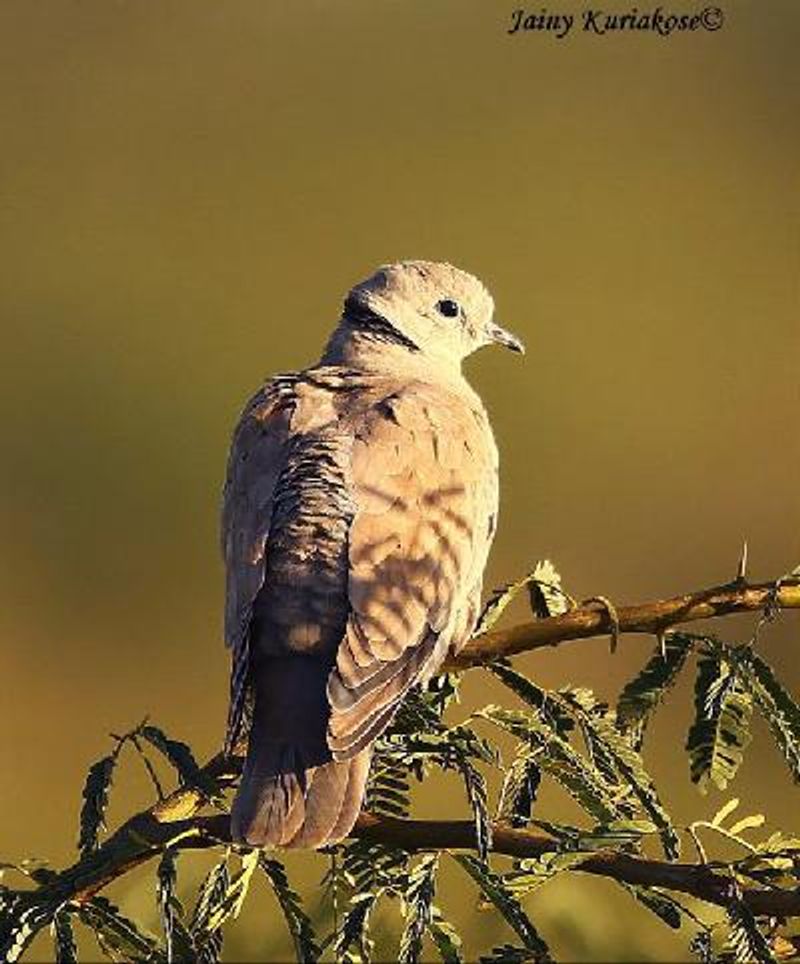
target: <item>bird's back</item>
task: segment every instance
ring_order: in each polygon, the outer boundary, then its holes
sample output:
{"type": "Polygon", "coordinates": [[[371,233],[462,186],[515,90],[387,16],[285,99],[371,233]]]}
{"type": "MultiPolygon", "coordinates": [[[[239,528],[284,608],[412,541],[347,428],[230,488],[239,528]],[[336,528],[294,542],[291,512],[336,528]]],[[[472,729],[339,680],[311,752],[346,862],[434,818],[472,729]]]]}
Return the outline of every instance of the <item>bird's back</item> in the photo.
{"type": "Polygon", "coordinates": [[[477,619],[483,570],[497,521],[497,452],[483,405],[461,375],[462,360],[480,347],[497,343],[522,353],[521,341],[494,321],[494,300],[479,279],[446,263],[409,261],[386,265],[351,289],[319,365],[299,374],[277,378],[252,400],[241,419],[231,450],[223,523],[227,574],[226,636],[234,654],[227,746],[249,729],[248,755],[232,813],[233,837],[260,846],[318,847],[341,839],[350,832],[362,802],[373,742],[388,727],[408,690],[434,675],[448,652],[464,645],[477,619]]]}
{"type": "MultiPolygon", "coordinates": [[[[481,402],[463,380],[443,383],[323,366],[275,379],[250,402],[235,433],[226,488],[224,523],[229,582],[228,638],[234,649],[232,738],[241,725],[248,696],[256,701],[244,784],[259,791],[241,794],[233,816],[243,838],[265,844],[315,846],[351,829],[331,812],[308,834],[309,797],[316,773],[326,788],[318,797],[336,810],[336,791],[346,799],[354,768],[359,777],[349,796],[362,793],[370,744],[391,719],[408,687],[434,673],[450,648],[463,646],[477,617],[482,572],[497,519],[496,449],[481,402]],[[263,794],[278,773],[281,792],[263,794]]],[[[353,798],[343,809],[355,819],[358,807],[353,798]]]]}

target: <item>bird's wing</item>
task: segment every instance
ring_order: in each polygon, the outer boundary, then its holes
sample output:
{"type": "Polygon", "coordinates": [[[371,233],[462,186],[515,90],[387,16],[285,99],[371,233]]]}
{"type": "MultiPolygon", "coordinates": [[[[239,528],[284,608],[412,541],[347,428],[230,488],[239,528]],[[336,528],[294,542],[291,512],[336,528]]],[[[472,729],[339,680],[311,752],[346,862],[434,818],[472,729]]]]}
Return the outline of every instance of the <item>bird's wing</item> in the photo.
{"type": "Polygon", "coordinates": [[[284,465],[291,435],[291,418],[296,403],[293,377],[281,376],[272,380],[249,401],[243,412],[233,436],[223,497],[222,526],[222,546],[226,569],[225,639],[232,652],[231,692],[226,747],[230,750],[242,732],[250,690],[249,629],[254,601],[263,583],[265,568],[265,548],[270,526],[274,489],[284,465]]]}
{"type": "Polygon", "coordinates": [[[356,433],[352,451],[351,480],[356,509],[349,535],[349,619],[327,687],[331,712],[327,744],[338,759],[350,757],[372,741],[388,724],[407,690],[418,680],[430,677],[450,649],[462,646],[473,628],[482,573],[495,525],[497,506],[496,450],[484,412],[474,396],[424,385],[413,385],[371,407],[356,433]]]}

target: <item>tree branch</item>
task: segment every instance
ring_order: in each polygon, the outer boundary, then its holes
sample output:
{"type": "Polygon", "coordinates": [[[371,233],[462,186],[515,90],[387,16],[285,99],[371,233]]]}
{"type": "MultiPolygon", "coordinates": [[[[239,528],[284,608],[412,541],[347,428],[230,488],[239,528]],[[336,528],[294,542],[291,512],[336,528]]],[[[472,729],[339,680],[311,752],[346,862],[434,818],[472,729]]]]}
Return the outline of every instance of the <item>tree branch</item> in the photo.
{"type": "MultiPolygon", "coordinates": [[[[85,902],[112,880],[160,854],[168,847],[188,850],[205,849],[231,842],[228,815],[186,817],[163,822],[156,807],[134,817],[121,827],[93,854],[83,859],[31,893],[36,902],[56,906],[69,902],[85,902]]],[[[690,895],[716,905],[727,906],[738,897],[736,886],[722,864],[695,864],[658,861],[612,850],[592,853],[572,869],[634,885],[663,888],[690,895]]],[[[475,823],[470,820],[414,820],[376,816],[366,812],[361,814],[353,831],[355,837],[411,852],[427,850],[476,850],[475,823]]],[[[537,831],[517,829],[498,823],[493,825],[492,852],[516,858],[534,858],[555,850],[558,842],[550,835],[537,831]]],[[[784,917],[800,915],[800,890],[745,889],[739,897],[754,914],[784,917]]]]}
{"type": "MultiPolygon", "coordinates": [[[[573,868],[577,870],[631,884],[663,888],[688,894],[713,904],[727,906],[736,898],[736,890],[729,875],[714,872],[714,864],[672,863],[647,859],[612,850],[595,852],[573,868]]],[[[359,837],[409,851],[476,849],[475,826],[473,821],[404,820],[361,813],[353,834],[359,837]]],[[[534,858],[556,849],[556,841],[549,835],[529,830],[515,829],[503,824],[493,824],[492,852],[518,858],[534,858]]],[[[786,917],[800,914],[800,891],[758,890],[745,890],[740,897],[754,914],[786,917]]]]}
{"type": "MultiPolygon", "coordinates": [[[[800,609],[800,582],[782,584],[770,583],[751,585],[738,581],[730,585],[714,587],[662,600],[617,608],[619,633],[659,634],[676,625],[739,613],[763,611],[770,605],[778,609],[800,609]]],[[[562,615],[524,623],[510,629],[487,633],[470,641],[458,654],[448,659],[442,671],[458,671],[485,664],[495,659],[542,648],[556,646],[564,642],[609,634],[614,628],[609,612],[601,603],[590,603],[576,608],[562,615]]]]}
{"type": "MultiPolygon", "coordinates": [[[[197,816],[206,803],[200,790],[183,786],[156,805],[130,818],[95,851],[59,873],[44,872],[35,890],[14,892],[21,905],[36,909],[43,924],[65,903],[86,901],[112,881],[169,848],[200,849],[230,842],[228,814],[197,816]]],[[[800,607],[800,587],[797,583],[749,585],[739,582],[668,599],[618,609],[619,631],[656,634],[674,625],[737,613],[800,607]]],[[[470,642],[461,653],[447,661],[443,670],[465,670],[505,656],[607,633],[612,629],[610,615],[602,605],[592,603],[559,616],[533,621],[506,631],[488,633],[470,642]]],[[[614,851],[601,851],[588,856],[576,869],[631,884],[661,887],[691,895],[723,907],[737,896],[722,865],[661,862],[614,851]]],[[[475,830],[472,821],[430,821],[393,819],[362,813],[353,832],[356,837],[408,850],[475,849],[475,830]]],[[[516,857],[536,857],[555,848],[555,840],[543,833],[499,825],[494,826],[493,852],[516,857]]],[[[740,897],[754,914],[781,917],[800,915],[800,891],[749,888],[740,897]]],[[[241,758],[226,759],[221,753],[208,761],[203,771],[223,788],[232,785],[241,769],[241,758]]],[[[36,931],[32,929],[22,937],[0,932],[0,950],[6,951],[8,939],[27,944],[36,931]]]]}

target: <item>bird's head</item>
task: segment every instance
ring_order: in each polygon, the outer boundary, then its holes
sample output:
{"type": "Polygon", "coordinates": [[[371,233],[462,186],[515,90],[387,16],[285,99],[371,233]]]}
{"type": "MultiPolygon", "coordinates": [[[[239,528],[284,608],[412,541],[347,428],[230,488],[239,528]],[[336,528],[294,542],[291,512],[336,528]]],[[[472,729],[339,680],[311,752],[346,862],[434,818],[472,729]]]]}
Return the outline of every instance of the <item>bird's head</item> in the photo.
{"type": "Polygon", "coordinates": [[[463,359],[482,346],[498,343],[518,352],[524,352],[523,342],[494,322],[494,302],[488,291],[477,278],[449,264],[425,261],[406,261],[383,266],[370,277],[353,288],[346,299],[341,327],[343,333],[362,338],[377,349],[383,346],[396,354],[398,350],[451,367],[459,367],[463,359]]]}

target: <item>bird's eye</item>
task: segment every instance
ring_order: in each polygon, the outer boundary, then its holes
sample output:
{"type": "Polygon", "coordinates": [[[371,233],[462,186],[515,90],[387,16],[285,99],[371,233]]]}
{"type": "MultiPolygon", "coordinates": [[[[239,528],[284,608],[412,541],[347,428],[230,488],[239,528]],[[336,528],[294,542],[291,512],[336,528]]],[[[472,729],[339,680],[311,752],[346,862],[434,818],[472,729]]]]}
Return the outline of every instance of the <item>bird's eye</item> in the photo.
{"type": "Polygon", "coordinates": [[[459,313],[459,306],[457,302],[449,299],[444,299],[437,303],[436,307],[440,314],[449,318],[455,318],[459,313]]]}

